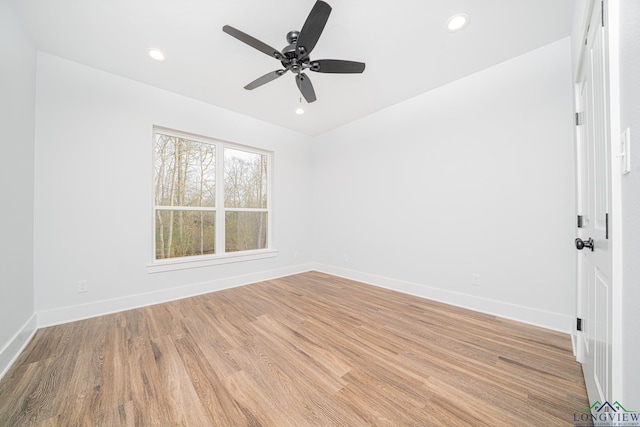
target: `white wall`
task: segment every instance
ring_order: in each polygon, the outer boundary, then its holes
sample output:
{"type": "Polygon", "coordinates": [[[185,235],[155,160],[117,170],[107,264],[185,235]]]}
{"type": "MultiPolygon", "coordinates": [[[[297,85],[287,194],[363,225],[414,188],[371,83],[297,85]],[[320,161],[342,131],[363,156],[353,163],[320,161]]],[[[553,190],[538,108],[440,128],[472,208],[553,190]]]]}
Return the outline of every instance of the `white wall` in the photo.
{"type": "Polygon", "coordinates": [[[625,406],[637,410],[640,406],[640,334],[638,327],[640,323],[640,311],[637,306],[640,299],[640,238],[640,226],[637,222],[640,218],[640,52],[640,3],[636,0],[620,0],[620,51],[620,65],[621,129],[631,128],[631,150],[632,172],[622,177],[623,237],[623,306],[622,357],[623,393],[625,406]]]}
{"type": "Polygon", "coordinates": [[[35,301],[40,325],[46,325],[242,284],[308,269],[312,260],[311,183],[311,138],[197,101],[45,54],[38,53],[35,183],[35,301]],[[274,151],[274,246],[280,251],[276,258],[170,272],[148,274],[146,267],[151,260],[152,242],[152,125],[158,125],[274,151]],[[77,280],[88,280],[88,293],[77,294],[77,280]]]}
{"type": "MultiPolygon", "coordinates": [[[[570,332],[575,318],[574,207],[571,59],[570,39],[567,38],[384,110],[317,138],[314,144],[315,260],[319,269],[387,287],[570,332]],[[480,286],[470,285],[473,273],[480,274],[480,286]]],[[[398,78],[420,78],[418,69],[398,76],[398,78]]]]}
{"type": "Polygon", "coordinates": [[[0,222],[3,226],[0,241],[0,378],[35,329],[33,275],[33,199],[35,95],[36,52],[7,2],[0,1],[0,91],[0,127],[2,134],[0,141],[0,156],[2,163],[0,170],[0,198],[2,205],[0,212],[0,222]]]}

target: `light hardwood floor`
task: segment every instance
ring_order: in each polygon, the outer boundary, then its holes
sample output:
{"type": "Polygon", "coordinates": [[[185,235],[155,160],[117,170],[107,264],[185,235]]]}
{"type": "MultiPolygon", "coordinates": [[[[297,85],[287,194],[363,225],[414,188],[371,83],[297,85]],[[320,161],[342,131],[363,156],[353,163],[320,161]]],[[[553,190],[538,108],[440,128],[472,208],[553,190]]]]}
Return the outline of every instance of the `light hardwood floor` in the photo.
{"type": "Polygon", "coordinates": [[[189,426],[480,426],[573,426],[573,413],[589,407],[580,365],[575,361],[567,335],[394,292],[316,272],[310,272],[177,301],[61,325],[40,330],[0,384],[0,426],[120,426],[182,425],[189,426]]]}

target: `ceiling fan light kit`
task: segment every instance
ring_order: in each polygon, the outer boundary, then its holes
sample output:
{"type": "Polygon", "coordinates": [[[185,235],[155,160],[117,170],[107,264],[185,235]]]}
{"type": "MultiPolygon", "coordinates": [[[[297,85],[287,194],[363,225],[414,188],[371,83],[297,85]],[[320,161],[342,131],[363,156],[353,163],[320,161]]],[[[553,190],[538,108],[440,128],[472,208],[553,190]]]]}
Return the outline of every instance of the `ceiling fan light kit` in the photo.
{"type": "Polygon", "coordinates": [[[319,39],[326,24],[332,9],[325,1],[317,0],[300,31],[294,30],[287,33],[286,37],[288,45],[280,51],[249,35],[228,25],[223,26],[223,31],[250,46],[280,61],[283,68],[268,73],[247,84],[244,88],[248,90],[252,90],[280,77],[289,71],[295,74],[296,84],[302,95],[309,104],[317,100],[316,95],[309,76],[303,71],[307,70],[320,73],[362,73],[365,68],[365,63],[352,61],[329,59],[324,59],[312,61],[309,57],[319,39]]]}

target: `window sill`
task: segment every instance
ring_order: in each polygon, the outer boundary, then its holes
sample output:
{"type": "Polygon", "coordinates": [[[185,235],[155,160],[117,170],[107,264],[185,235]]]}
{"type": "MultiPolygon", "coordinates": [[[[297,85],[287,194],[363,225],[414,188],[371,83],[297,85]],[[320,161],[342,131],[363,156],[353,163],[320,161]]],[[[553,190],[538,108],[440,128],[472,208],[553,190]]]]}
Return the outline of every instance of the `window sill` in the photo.
{"type": "Polygon", "coordinates": [[[267,250],[247,251],[233,253],[229,253],[222,255],[214,255],[205,258],[200,256],[168,259],[155,261],[147,265],[147,274],[195,268],[205,267],[231,263],[257,260],[261,259],[270,258],[277,256],[278,251],[274,249],[265,249],[267,250]]]}

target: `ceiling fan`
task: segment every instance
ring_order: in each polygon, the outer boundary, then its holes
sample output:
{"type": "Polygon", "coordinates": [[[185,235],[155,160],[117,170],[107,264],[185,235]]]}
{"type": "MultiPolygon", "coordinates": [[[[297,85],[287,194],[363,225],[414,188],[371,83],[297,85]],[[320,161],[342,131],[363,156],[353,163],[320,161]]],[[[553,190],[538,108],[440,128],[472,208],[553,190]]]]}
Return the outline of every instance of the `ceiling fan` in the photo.
{"type": "Polygon", "coordinates": [[[280,61],[284,68],[265,74],[243,87],[248,90],[252,90],[280,77],[289,71],[295,74],[296,83],[302,95],[308,103],[316,101],[316,95],[310,79],[303,71],[308,70],[321,73],[362,73],[365,68],[365,63],[332,59],[311,60],[309,56],[316,44],[326,24],[332,9],[325,1],[317,0],[300,31],[290,31],[286,36],[288,44],[283,50],[279,51],[259,40],[229,25],[223,26],[223,31],[254,48],[280,61]]]}

